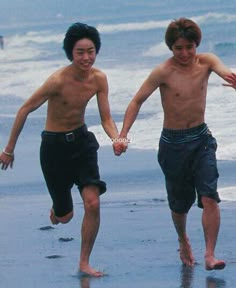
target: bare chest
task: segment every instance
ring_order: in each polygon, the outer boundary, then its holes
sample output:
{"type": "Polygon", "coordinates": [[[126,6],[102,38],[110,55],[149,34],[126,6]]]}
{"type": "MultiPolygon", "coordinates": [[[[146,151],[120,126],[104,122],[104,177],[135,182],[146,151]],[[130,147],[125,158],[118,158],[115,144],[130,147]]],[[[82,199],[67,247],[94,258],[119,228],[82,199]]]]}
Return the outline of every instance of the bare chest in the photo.
{"type": "Polygon", "coordinates": [[[206,94],[207,86],[208,82],[209,74],[205,69],[195,69],[197,70],[181,71],[176,70],[169,74],[169,77],[166,77],[165,83],[161,88],[162,96],[172,101],[182,101],[190,99],[194,100],[195,99],[200,99],[205,98],[206,94]]]}
{"type": "Polygon", "coordinates": [[[81,82],[82,83],[77,84],[69,83],[68,85],[64,86],[59,95],[58,99],[57,99],[61,104],[62,105],[66,107],[82,107],[86,106],[89,101],[97,92],[97,88],[95,85],[81,82]]]}

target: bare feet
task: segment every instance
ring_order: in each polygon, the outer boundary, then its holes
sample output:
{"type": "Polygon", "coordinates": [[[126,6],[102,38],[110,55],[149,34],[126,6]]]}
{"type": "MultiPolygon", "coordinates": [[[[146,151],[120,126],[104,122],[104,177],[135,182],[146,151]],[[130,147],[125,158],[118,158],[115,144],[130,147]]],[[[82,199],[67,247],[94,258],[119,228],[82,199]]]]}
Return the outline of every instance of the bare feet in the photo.
{"type": "Polygon", "coordinates": [[[205,266],[206,270],[220,270],[224,269],[226,265],[225,261],[221,260],[218,260],[213,257],[205,257],[205,266]]]}
{"type": "Polygon", "coordinates": [[[179,238],[179,244],[180,258],[183,264],[189,266],[193,266],[194,264],[194,258],[191,247],[190,243],[188,238],[187,238],[183,240],[180,240],[179,238]]]}
{"type": "Polygon", "coordinates": [[[80,273],[87,275],[91,277],[100,277],[104,276],[104,273],[100,271],[98,271],[94,269],[89,266],[83,266],[85,267],[80,267],[80,273]]]}
{"type": "Polygon", "coordinates": [[[49,215],[52,224],[56,225],[60,223],[56,216],[55,215],[53,208],[50,210],[50,217],[49,215]]]}

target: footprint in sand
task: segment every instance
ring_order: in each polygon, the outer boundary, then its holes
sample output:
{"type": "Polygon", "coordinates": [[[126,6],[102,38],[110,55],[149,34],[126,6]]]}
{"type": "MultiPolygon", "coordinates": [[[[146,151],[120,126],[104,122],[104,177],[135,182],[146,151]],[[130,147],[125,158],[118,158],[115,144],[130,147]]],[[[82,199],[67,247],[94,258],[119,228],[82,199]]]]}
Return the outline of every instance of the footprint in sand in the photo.
{"type": "Polygon", "coordinates": [[[72,238],[64,238],[62,237],[58,239],[60,242],[69,242],[75,239],[71,237],[72,238]]]}
{"type": "Polygon", "coordinates": [[[41,227],[38,229],[44,231],[54,229],[52,226],[43,226],[45,227],[41,227]]]}
{"type": "Polygon", "coordinates": [[[55,259],[62,258],[65,256],[59,255],[48,255],[50,256],[46,256],[45,258],[50,259],[55,259]]]}

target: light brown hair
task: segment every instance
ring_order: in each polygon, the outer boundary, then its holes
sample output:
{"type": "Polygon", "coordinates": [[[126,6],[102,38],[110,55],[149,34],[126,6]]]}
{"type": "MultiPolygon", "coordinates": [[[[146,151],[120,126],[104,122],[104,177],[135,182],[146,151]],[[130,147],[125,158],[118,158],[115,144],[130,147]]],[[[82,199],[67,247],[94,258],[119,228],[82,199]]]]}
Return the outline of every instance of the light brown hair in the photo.
{"type": "Polygon", "coordinates": [[[167,28],[165,36],[165,41],[170,50],[172,50],[172,46],[179,38],[183,38],[189,41],[194,42],[195,42],[197,47],[198,47],[201,41],[201,38],[202,34],[200,29],[198,25],[193,21],[189,19],[183,17],[178,19],[171,22],[167,28]]]}

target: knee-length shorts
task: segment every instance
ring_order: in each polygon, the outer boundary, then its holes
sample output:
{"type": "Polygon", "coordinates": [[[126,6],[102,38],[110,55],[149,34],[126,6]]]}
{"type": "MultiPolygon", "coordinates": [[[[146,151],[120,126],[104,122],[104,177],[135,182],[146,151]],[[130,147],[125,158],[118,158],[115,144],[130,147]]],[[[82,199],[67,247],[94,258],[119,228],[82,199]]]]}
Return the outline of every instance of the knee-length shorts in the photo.
{"type": "Polygon", "coordinates": [[[209,131],[207,133],[191,141],[184,141],[181,143],[168,143],[161,138],[160,138],[158,154],[158,161],[165,176],[166,187],[169,205],[170,209],[174,212],[179,213],[187,213],[197,198],[199,207],[203,208],[202,202],[201,200],[202,196],[208,197],[214,199],[218,202],[221,202],[217,190],[217,183],[219,175],[217,167],[216,154],[217,144],[216,140],[209,131]]]}
{"type": "Polygon", "coordinates": [[[42,170],[53,204],[53,208],[56,215],[60,217],[64,216],[73,210],[73,204],[71,190],[74,184],[76,184],[81,194],[84,187],[90,185],[94,185],[99,187],[100,195],[106,191],[106,183],[100,180],[99,169],[98,165],[97,152],[99,145],[93,133],[87,130],[86,124],[78,129],[66,133],[43,131],[40,151],[40,161],[42,170]]]}

